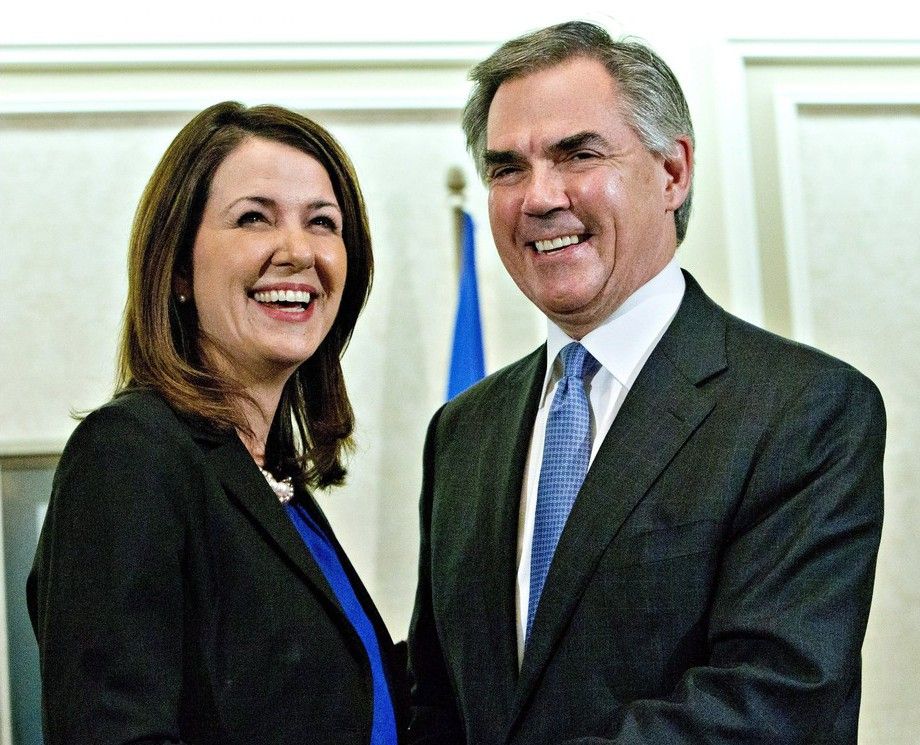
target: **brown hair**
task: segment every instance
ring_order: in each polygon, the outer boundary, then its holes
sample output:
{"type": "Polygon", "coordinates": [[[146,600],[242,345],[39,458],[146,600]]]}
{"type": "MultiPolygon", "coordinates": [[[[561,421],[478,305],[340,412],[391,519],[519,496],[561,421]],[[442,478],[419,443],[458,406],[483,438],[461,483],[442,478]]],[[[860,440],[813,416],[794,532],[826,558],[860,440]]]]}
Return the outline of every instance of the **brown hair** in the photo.
{"type": "MultiPolygon", "coordinates": [[[[624,115],[648,150],[666,158],[672,156],[677,136],[687,136],[693,142],[693,129],[688,105],[676,77],[666,63],[649,47],[635,40],[615,40],[600,26],[585,21],[570,21],[531,32],[504,43],[486,59],[473,67],[469,75],[474,84],[463,113],[462,124],[470,151],[480,172],[484,176],[483,157],[486,147],[486,132],[489,108],[496,92],[503,82],[554,66],[576,57],[586,57],[599,60],[617,84],[625,104],[624,115]]],[[[692,186],[684,202],[674,213],[678,244],[684,239],[689,219],[692,197],[692,186]]]]}
{"type": "Polygon", "coordinates": [[[248,108],[236,102],[222,102],[200,112],[179,133],[163,155],[143,193],[134,220],[129,247],[128,290],[118,362],[118,390],[147,386],[159,392],[176,410],[220,430],[248,430],[238,404],[246,394],[237,383],[208,368],[198,351],[198,320],[193,304],[179,304],[175,298],[174,279],[191,270],[191,254],[215,171],[225,158],[245,140],[256,137],[289,145],[317,159],[327,171],[343,216],[343,235],[347,256],[347,274],[339,311],[329,333],[314,354],[299,367],[286,383],[266,445],[266,468],[294,479],[304,486],[325,486],[342,483],[345,475],[343,456],[351,446],[354,418],[339,362],[369,293],[373,271],[371,242],[363,198],[350,160],[331,134],[310,119],[285,109],[267,105],[248,108]]]}

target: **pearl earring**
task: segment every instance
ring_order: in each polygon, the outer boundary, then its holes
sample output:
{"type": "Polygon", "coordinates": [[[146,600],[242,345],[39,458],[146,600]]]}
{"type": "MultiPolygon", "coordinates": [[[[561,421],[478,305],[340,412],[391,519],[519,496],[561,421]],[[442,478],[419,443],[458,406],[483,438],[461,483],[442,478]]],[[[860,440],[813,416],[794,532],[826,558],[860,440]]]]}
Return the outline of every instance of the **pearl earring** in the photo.
{"type": "Polygon", "coordinates": [[[178,302],[181,304],[185,304],[189,298],[184,294],[181,293],[177,295],[178,302]]]}

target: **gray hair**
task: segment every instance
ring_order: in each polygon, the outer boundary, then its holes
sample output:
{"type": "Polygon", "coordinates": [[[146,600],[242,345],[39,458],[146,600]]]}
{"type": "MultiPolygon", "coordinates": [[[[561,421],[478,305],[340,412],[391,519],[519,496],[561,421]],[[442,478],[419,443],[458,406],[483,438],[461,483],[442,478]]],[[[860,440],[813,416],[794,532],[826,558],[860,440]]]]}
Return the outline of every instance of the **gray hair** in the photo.
{"type": "MultiPolygon", "coordinates": [[[[677,137],[686,136],[693,142],[693,129],[688,105],[675,75],[664,61],[646,45],[633,39],[613,40],[603,28],[589,22],[571,21],[532,32],[506,42],[486,59],[473,67],[469,75],[474,85],[463,112],[462,123],[469,149],[481,176],[485,176],[484,159],[488,113],[494,95],[503,82],[554,66],[575,57],[595,58],[602,63],[616,82],[625,103],[623,114],[649,152],[668,158],[675,154],[677,137]]],[[[678,245],[685,237],[691,206],[692,184],[685,201],[674,213],[678,245]]]]}

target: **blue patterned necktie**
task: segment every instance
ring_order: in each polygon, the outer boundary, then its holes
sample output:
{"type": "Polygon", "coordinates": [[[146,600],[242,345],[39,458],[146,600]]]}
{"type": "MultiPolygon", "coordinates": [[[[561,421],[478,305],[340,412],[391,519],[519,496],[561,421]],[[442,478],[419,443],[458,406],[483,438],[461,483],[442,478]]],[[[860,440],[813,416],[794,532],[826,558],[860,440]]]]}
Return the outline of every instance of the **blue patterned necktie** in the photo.
{"type": "Polygon", "coordinates": [[[532,550],[529,600],[525,640],[529,639],[532,626],[543,588],[555,550],[567,519],[587,472],[592,444],[590,421],[590,406],[584,383],[587,377],[597,371],[599,363],[581,344],[574,342],[565,346],[560,353],[564,370],[556,390],[547,419],[542,465],[539,478],[532,550]]]}

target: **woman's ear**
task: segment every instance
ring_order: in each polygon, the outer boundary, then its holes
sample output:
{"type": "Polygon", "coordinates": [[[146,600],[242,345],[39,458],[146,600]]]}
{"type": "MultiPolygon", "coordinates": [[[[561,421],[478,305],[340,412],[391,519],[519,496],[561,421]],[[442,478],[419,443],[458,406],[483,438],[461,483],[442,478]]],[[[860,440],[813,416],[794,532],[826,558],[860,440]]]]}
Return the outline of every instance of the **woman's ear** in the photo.
{"type": "Polygon", "coordinates": [[[192,298],[192,284],[184,273],[179,273],[174,277],[173,284],[173,292],[174,296],[180,305],[190,302],[192,298]]]}

